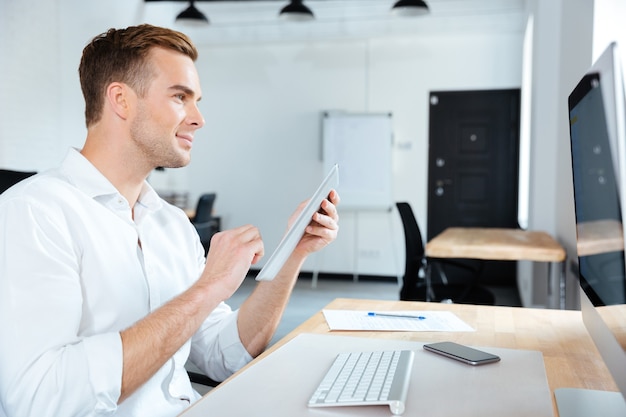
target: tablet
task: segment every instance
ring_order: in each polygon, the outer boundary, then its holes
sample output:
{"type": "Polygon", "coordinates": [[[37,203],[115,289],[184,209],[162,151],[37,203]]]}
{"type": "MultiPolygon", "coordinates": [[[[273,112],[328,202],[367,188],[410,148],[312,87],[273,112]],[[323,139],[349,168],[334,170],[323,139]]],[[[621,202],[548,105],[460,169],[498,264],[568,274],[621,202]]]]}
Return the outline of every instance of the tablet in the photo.
{"type": "Polygon", "coordinates": [[[288,257],[289,257],[304,234],[306,228],[311,221],[313,214],[318,211],[323,200],[327,198],[331,190],[337,188],[338,184],[338,165],[335,164],[309,201],[285,235],[262,269],[255,278],[260,281],[273,279],[283,266],[288,257]]]}

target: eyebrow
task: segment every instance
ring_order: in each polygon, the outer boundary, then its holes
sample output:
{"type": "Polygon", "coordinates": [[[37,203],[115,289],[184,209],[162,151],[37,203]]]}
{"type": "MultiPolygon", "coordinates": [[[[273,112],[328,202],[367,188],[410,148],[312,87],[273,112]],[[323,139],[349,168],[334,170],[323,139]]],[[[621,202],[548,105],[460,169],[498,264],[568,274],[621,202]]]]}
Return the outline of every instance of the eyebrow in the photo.
{"type": "MultiPolygon", "coordinates": [[[[182,85],[174,85],[168,88],[171,90],[181,91],[183,92],[187,95],[191,97],[196,97],[195,91],[186,86],[182,85]]],[[[201,101],[201,97],[197,97],[197,101],[201,101]]]]}

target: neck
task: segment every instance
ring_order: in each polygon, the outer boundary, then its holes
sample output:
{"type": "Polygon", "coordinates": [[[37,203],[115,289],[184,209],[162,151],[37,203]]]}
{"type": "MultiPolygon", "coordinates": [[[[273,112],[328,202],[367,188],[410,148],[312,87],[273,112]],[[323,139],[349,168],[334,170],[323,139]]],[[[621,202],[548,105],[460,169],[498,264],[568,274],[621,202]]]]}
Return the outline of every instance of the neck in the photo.
{"type": "Polygon", "coordinates": [[[142,167],[138,161],[131,158],[125,157],[126,153],[116,151],[113,147],[101,145],[107,142],[94,140],[88,136],[81,154],[91,162],[113,185],[127,200],[131,208],[134,206],[138,199],[144,183],[153,168],[147,167],[142,167]]]}

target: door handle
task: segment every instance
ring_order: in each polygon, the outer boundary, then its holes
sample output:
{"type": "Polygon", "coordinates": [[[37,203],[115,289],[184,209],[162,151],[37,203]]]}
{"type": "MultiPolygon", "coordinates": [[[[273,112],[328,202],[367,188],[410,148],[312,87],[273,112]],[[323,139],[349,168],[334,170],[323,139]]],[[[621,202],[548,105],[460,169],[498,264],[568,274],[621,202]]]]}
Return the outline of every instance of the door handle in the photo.
{"type": "Polygon", "coordinates": [[[450,179],[439,179],[435,181],[436,188],[435,186],[435,194],[438,198],[439,197],[443,196],[445,192],[444,187],[452,184],[452,180],[450,179]]]}

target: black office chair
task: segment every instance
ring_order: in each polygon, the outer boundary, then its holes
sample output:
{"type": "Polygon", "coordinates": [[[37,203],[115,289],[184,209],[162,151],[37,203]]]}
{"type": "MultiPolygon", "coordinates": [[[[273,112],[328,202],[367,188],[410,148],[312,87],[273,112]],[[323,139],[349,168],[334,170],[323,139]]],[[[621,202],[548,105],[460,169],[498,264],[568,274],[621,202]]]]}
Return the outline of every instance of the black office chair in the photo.
{"type": "Polygon", "coordinates": [[[213,235],[219,231],[220,227],[220,218],[213,216],[213,208],[216,197],[216,193],[206,193],[201,195],[198,201],[195,214],[191,221],[198,233],[201,242],[205,250],[205,256],[208,251],[210,245],[210,241],[213,235]]]}
{"type": "Polygon", "coordinates": [[[12,170],[0,169],[0,193],[4,192],[4,191],[20,181],[29,177],[37,173],[35,172],[14,171],[12,170]]]}
{"type": "Polygon", "coordinates": [[[213,216],[213,209],[216,198],[216,193],[205,193],[200,196],[197,204],[196,211],[194,217],[190,220],[194,223],[201,223],[209,221],[213,216]]]}
{"type": "Polygon", "coordinates": [[[457,261],[453,259],[430,259],[426,257],[424,245],[419,227],[409,203],[399,201],[396,205],[402,221],[404,231],[406,252],[405,269],[400,295],[400,300],[411,301],[429,301],[463,303],[490,305],[495,304],[495,298],[490,291],[477,285],[476,281],[481,272],[482,262],[475,266],[471,264],[457,261]],[[448,281],[445,268],[463,271],[464,283],[453,283],[448,281]],[[437,272],[435,276],[439,278],[439,282],[432,282],[433,272],[437,272]]]}
{"type": "Polygon", "coordinates": [[[205,374],[188,370],[187,369],[187,373],[189,377],[191,382],[203,385],[210,387],[214,387],[218,386],[221,382],[215,381],[207,376],[205,374]]]}

